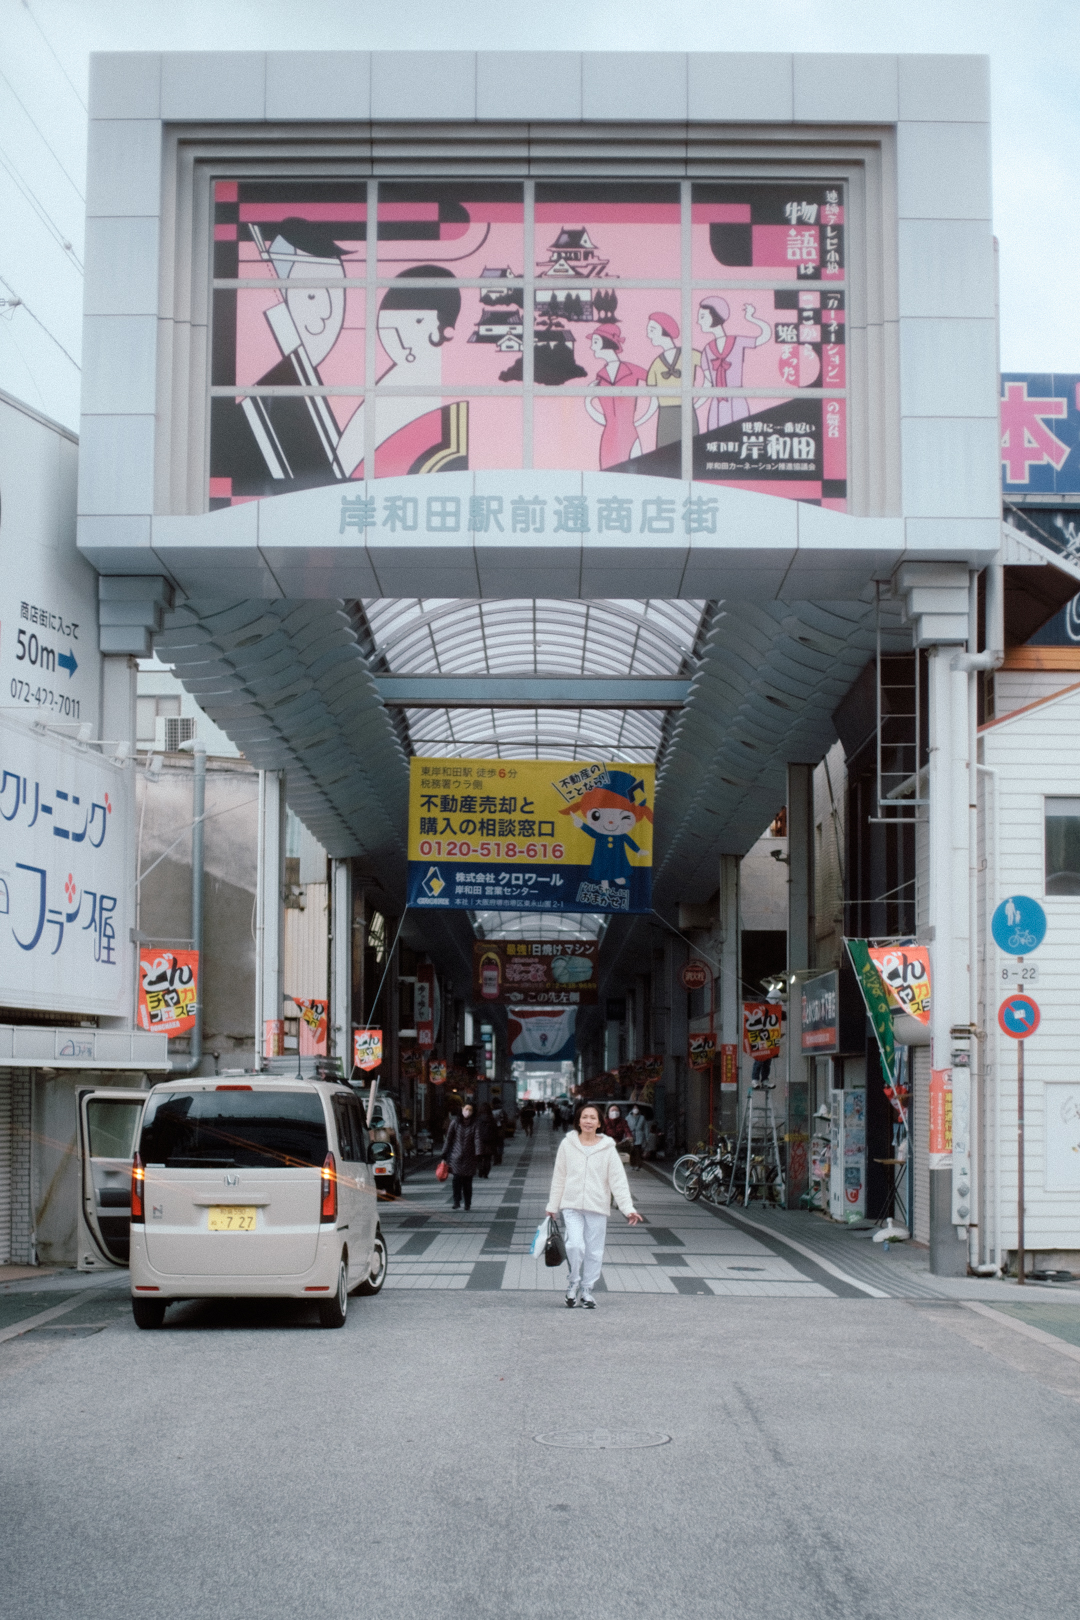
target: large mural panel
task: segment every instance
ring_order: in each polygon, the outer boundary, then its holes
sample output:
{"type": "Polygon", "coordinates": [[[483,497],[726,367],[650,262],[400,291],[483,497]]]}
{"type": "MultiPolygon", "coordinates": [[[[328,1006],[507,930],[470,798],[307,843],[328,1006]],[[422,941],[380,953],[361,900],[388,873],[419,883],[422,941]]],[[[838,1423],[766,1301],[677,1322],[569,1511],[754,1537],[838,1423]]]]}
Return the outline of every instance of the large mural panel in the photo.
{"type": "Polygon", "coordinates": [[[215,182],[210,505],[214,507],[330,483],[451,471],[528,468],[616,472],[724,483],[845,509],[847,444],[843,187],[798,181],[385,181],[273,178],[215,182]]]}

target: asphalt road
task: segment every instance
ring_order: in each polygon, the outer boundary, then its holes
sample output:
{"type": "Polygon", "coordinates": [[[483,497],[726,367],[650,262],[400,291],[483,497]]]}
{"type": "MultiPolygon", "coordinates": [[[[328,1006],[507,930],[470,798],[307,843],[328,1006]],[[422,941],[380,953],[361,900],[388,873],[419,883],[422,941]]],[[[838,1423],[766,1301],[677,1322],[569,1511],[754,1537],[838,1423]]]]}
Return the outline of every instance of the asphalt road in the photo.
{"type": "MultiPolygon", "coordinates": [[[[215,1304],[172,1307],[163,1332],[136,1331],[122,1291],[97,1283],[74,1309],[0,1346],[0,1610],[12,1620],[355,1620],[656,1620],[728,1620],[1051,1620],[1076,1614],[1080,1564],[1074,1505],[1080,1485],[1080,1363],[954,1301],[607,1292],[594,1312],[567,1311],[552,1291],[402,1289],[352,1303],[345,1330],[322,1331],[303,1306],[215,1304]],[[586,1446],[540,1444],[536,1436],[586,1439],[586,1446]]],[[[7,1311],[12,1321],[75,1297],[70,1276],[7,1311]]]]}

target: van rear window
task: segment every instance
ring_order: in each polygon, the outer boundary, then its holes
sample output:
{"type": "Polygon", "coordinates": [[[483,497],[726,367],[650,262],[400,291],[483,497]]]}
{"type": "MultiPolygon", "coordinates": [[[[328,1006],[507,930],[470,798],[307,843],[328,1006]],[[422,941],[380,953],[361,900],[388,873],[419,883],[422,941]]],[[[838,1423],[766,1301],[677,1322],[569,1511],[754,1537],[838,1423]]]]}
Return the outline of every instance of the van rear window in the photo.
{"type": "Polygon", "coordinates": [[[310,1092],[283,1093],[254,1091],[235,1092],[201,1091],[189,1093],[166,1092],[149,1099],[144,1118],[140,1147],[143,1163],[180,1168],[208,1168],[231,1167],[270,1168],[322,1165],[328,1148],[325,1120],[320,1097],[310,1092]]]}

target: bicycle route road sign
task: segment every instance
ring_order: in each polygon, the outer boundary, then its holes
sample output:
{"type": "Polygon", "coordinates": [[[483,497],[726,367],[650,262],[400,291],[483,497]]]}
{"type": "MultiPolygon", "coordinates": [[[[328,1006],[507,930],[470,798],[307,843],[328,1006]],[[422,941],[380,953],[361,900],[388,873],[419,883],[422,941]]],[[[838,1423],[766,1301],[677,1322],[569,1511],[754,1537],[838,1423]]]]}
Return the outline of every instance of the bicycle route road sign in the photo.
{"type": "Polygon", "coordinates": [[[1040,946],[1046,936],[1047,922],[1045,911],[1037,901],[1025,895],[1015,895],[1007,898],[998,905],[992,917],[991,928],[994,940],[1000,950],[1010,955],[1024,955],[1040,946]]]}
{"type": "Polygon", "coordinates": [[[1039,1027],[1041,1016],[1039,1007],[1031,997],[1023,994],[1013,994],[1005,999],[999,1007],[998,1016],[999,1026],[1006,1035],[1014,1039],[1022,1040],[1034,1034],[1039,1027]]]}

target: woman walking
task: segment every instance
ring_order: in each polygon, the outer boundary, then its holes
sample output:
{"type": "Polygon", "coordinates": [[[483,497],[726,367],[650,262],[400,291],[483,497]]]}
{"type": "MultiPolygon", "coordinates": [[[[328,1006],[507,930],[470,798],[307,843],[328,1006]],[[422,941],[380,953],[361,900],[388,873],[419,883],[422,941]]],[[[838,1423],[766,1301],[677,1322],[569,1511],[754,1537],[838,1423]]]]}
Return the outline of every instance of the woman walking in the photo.
{"type": "Polygon", "coordinates": [[[460,1208],[463,1200],[465,1211],[471,1210],[472,1188],[482,1147],[480,1129],[473,1113],[472,1104],[464,1103],[460,1115],[452,1116],[444,1142],[442,1156],[452,1175],[453,1209],[460,1208]]]}
{"type": "Polygon", "coordinates": [[[631,1226],[643,1220],[634,1208],[627,1178],[612,1137],[602,1134],[600,1108],[587,1102],[579,1108],[575,1129],[567,1134],[558,1150],[546,1211],[551,1217],[563,1216],[569,1275],[565,1303],[569,1307],[595,1308],[593,1292],[602,1268],[607,1220],[613,1198],[631,1226]]]}
{"type": "Polygon", "coordinates": [[[490,1105],[485,1102],[479,1105],[476,1123],[479,1144],[478,1155],[478,1173],[481,1179],[488,1179],[493,1161],[496,1128],[490,1105]]]}
{"type": "Polygon", "coordinates": [[[644,1115],[635,1103],[631,1108],[625,1123],[631,1134],[630,1167],[641,1170],[647,1140],[648,1124],[644,1115]]]}

